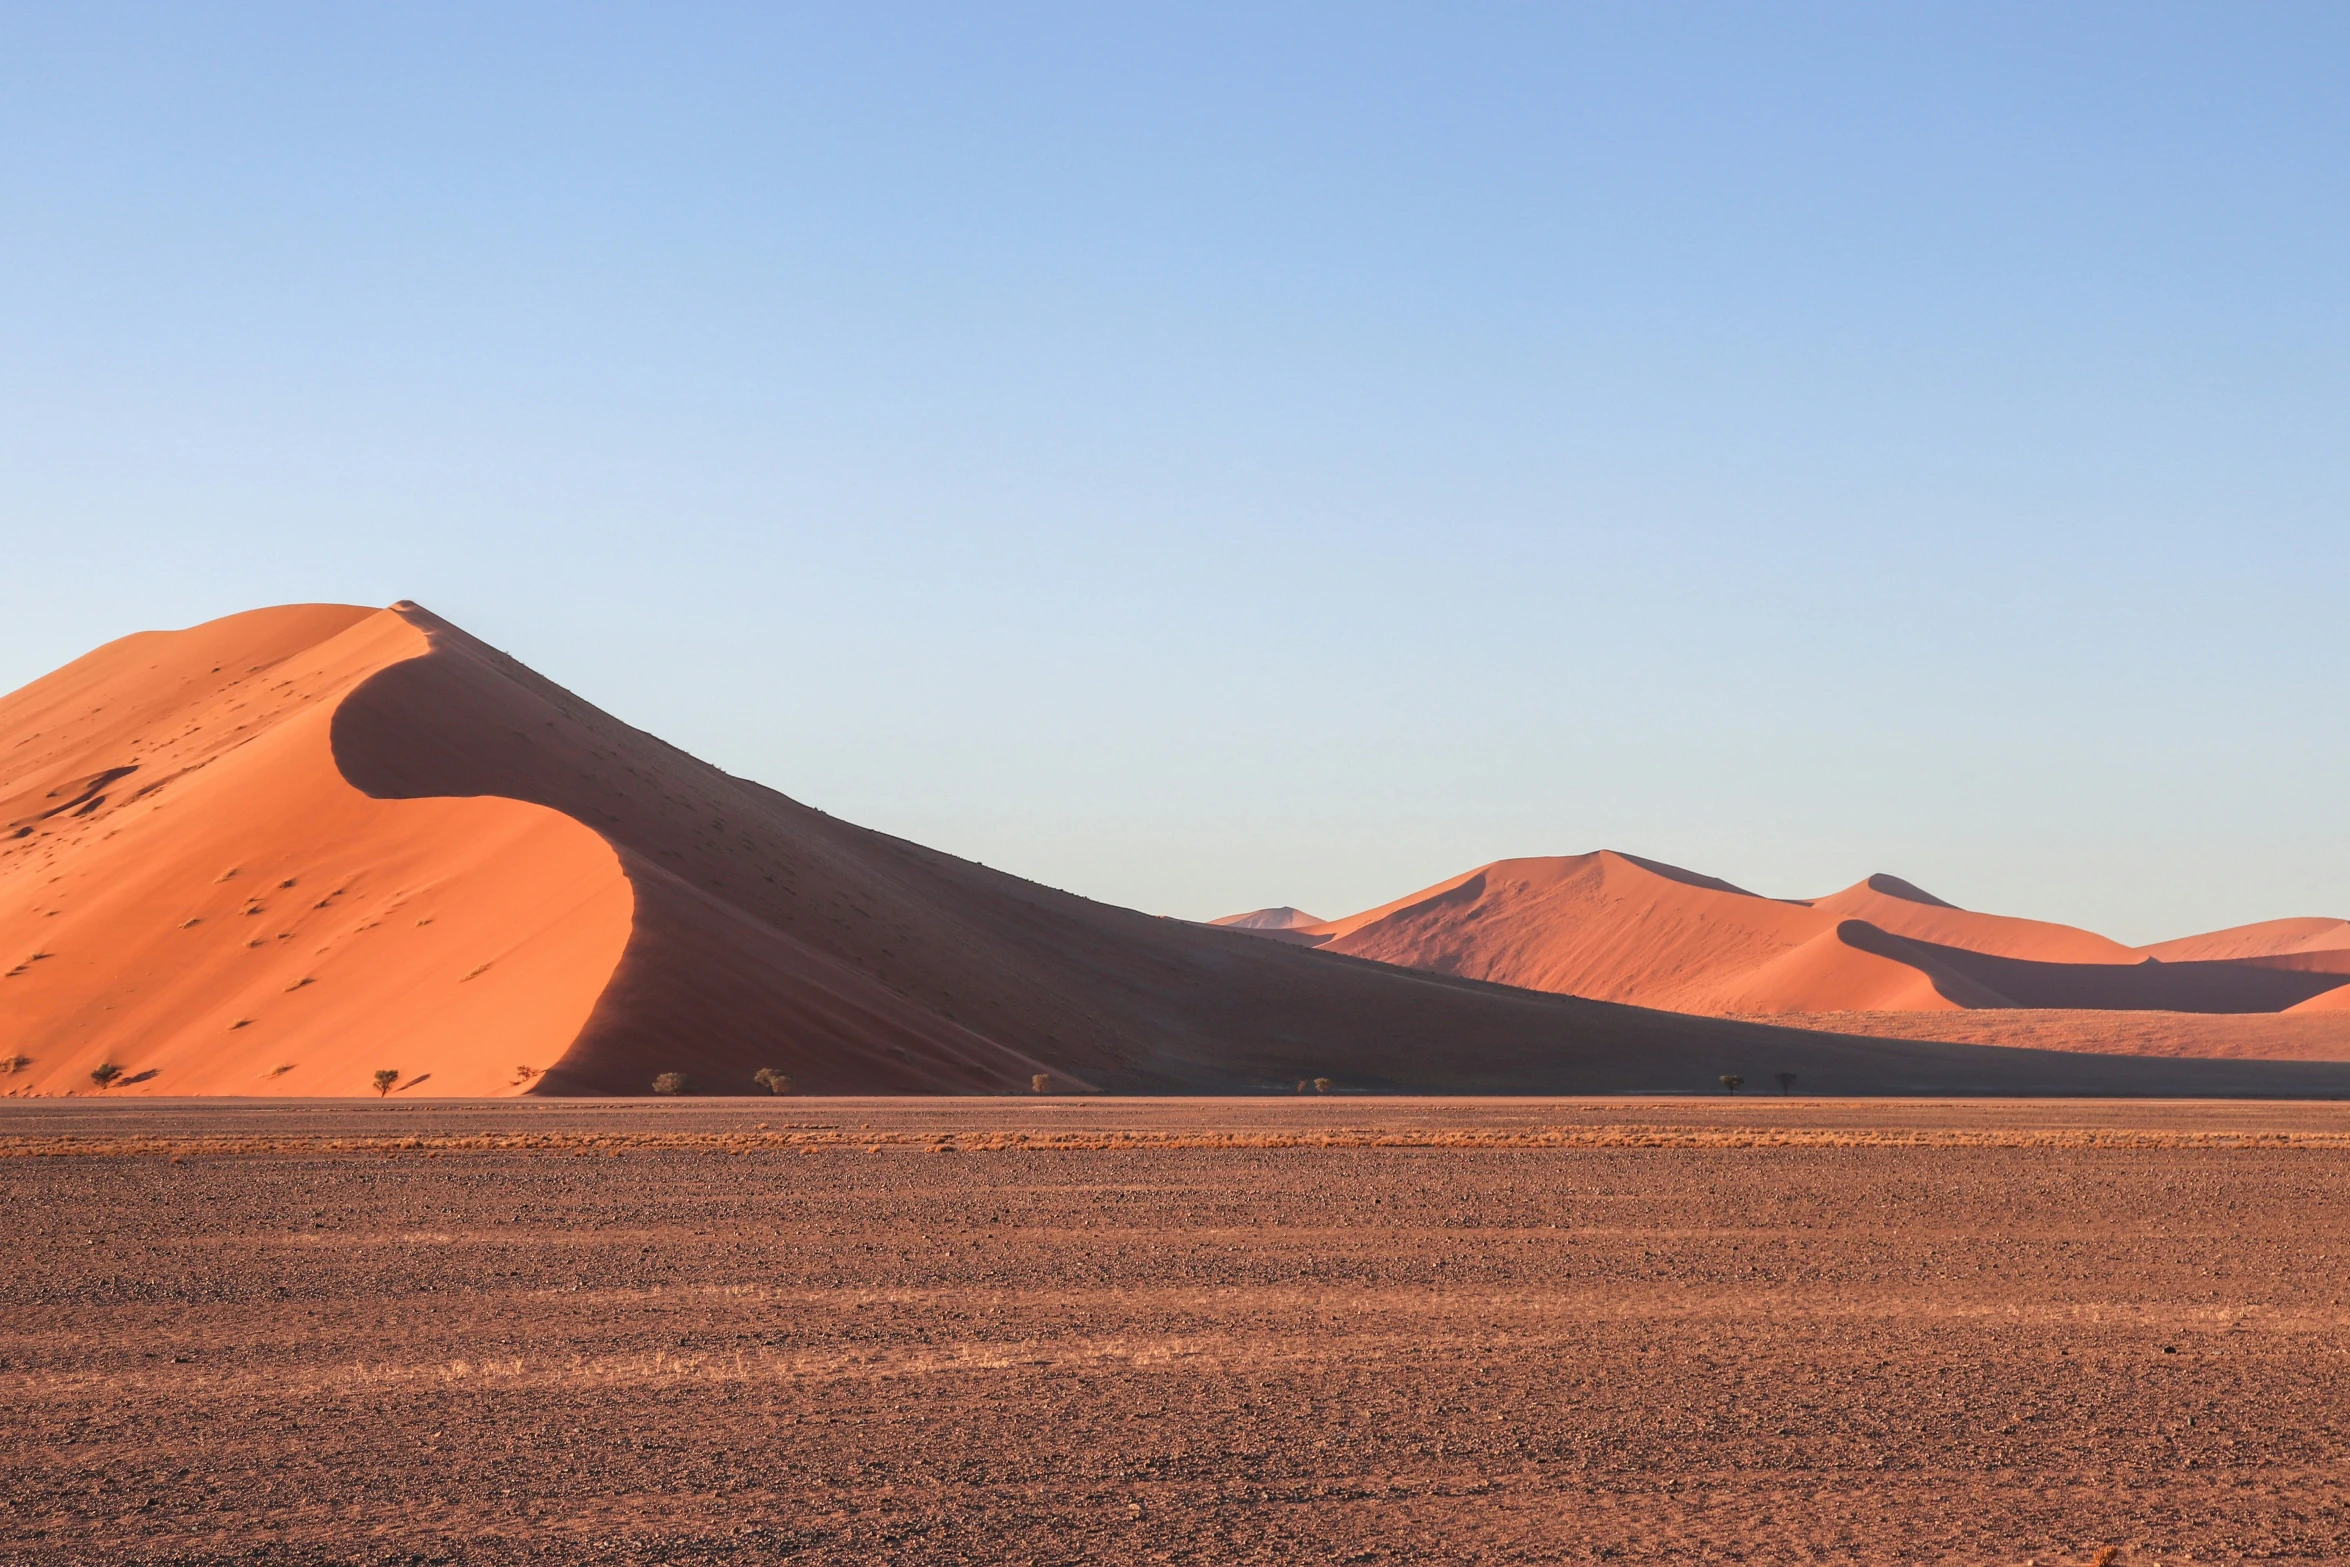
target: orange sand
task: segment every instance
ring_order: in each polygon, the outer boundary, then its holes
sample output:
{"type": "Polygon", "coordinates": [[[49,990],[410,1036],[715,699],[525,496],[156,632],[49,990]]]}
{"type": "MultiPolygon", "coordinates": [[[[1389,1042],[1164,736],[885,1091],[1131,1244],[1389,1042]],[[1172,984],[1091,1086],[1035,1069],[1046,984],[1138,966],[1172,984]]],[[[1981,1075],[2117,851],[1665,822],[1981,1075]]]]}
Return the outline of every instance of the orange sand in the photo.
{"type": "Polygon", "coordinates": [[[379,1067],[440,1093],[516,1093],[516,1067],[552,1065],[584,1024],[629,936],[632,898],[613,851],[593,832],[556,812],[508,799],[371,800],[337,770],[328,733],[338,703],[373,674],[428,653],[427,636],[396,612],[324,605],[253,611],[182,632],[139,634],[108,645],[1,701],[0,733],[9,743],[0,861],[0,1000],[9,1020],[7,1048],[30,1062],[4,1081],[10,1091],[86,1090],[99,1062],[122,1065],[130,1092],[312,1095],[363,1092],[379,1067]]]}

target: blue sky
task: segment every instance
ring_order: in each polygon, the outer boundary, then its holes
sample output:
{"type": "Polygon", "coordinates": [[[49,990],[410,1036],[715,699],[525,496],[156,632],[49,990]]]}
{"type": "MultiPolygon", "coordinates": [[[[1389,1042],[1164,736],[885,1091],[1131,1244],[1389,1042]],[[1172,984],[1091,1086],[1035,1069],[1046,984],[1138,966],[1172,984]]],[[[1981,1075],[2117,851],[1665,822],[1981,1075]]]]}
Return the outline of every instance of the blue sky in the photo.
{"type": "Polygon", "coordinates": [[[2075,921],[2137,941],[2272,915],[2349,912],[2350,287],[2350,11],[2316,5],[891,7],[0,7],[0,688],[117,635],[286,600],[417,598],[634,723],[830,811],[1094,896],[1193,917],[1284,901],[1337,915],[1499,856],[1621,847],[1794,896],[1890,869],[1966,905],[2075,921]]]}

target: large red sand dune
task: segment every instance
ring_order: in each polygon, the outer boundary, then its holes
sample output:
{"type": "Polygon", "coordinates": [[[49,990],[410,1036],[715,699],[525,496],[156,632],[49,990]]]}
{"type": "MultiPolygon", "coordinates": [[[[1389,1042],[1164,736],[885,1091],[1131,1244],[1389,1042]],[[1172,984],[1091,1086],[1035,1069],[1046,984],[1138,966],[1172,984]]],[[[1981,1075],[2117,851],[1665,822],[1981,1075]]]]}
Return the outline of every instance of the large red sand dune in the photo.
{"type": "Polygon", "coordinates": [[[2350,1005],[2350,957],[2340,920],[2281,921],[2139,951],[2078,928],[1962,910],[1897,877],[1879,874],[1825,898],[1768,899],[1713,877],[1610,851],[1577,856],[1497,861],[1370,911],[1317,925],[1290,925],[1282,936],[1386,963],[1561,993],[1711,1015],[1861,1014],[2006,1009],[2262,1014],[2350,1005]]]}
{"type": "MultiPolygon", "coordinates": [[[[748,1092],[755,1068],[776,1067],[812,1092],[1023,1091],[1040,1071],[1061,1088],[1146,1092],[1262,1090],[1327,1075],[1342,1088],[1470,1092],[1711,1090],[1718,1075],[1791,1071],[1824,1092],[2350,1094],[2350,1068],[2331,1064],[2144,1060],[1816,1033],[1629,1007],[1411,970],[1105,906],[848,824],[713,768],[615,720],[414,605],[286,607],[114,642],[0,701],[0,1048],[12,1093],[92,1093],[91,1068],[119,1064],[118,1094],[352,1094],[397,1068],[403,1094],[643,1093],[656,1072],[683,1071],[701,1091],[748,1092]]],[[[1744,949],[1767,961],[1858,921],[1606,857],[1487,870],[1469,899],[1521,883],[1573,904],[1576,875],[1703,928],[1723,899],[1744,949]]],[[[1919,942],[2034,962],[2041,930],[1916,903],[1919,942]]],[[[1813,954],[1900,994],[1929,969],[1924,946],[1892,958],[1843,941],[1813,954]]],[[[1694,939],[1649,961],[1650,970],[1691,987],[1737,980],[1694,939]]],[[[1358,931],[1374,946],[1408,919],[1358,931]]]]}

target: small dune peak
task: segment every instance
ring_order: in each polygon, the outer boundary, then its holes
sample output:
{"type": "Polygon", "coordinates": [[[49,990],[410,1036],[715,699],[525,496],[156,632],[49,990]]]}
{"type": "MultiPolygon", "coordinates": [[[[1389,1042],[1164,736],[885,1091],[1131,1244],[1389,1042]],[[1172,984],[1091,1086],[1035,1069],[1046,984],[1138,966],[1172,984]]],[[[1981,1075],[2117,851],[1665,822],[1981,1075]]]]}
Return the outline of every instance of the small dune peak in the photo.
{"type": "Polygon", "coordinates": [[[1863,885],[1871,891],[1906,901],[1940,908],[1955,909],[1959,907],[1929,893],[1904,879],[1885,873],[1875,873],[1866,878],[1863,885]]]}
{"type": "Polygon", "coordinates": [[[1296,929],[1325,923],[1318,917],[1289,905],[1261,909],[1215,919],[1212,924],[1253,930],[1274,929],[1296,929]]]}

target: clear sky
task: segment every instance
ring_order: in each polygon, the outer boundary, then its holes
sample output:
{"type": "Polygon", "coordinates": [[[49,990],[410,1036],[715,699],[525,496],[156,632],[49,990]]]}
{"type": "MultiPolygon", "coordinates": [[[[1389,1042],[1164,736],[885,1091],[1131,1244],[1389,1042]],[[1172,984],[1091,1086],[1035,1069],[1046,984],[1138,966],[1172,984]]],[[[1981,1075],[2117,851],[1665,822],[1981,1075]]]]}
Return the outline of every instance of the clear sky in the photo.
{"type": "Polygon", "coordinates": [[[1893,870],[1952,900],[2147,939],[2268,916],[2350,912],[2350,10],[2335,4],[891,6],[0,5],[0,689],[117,635],[286,600],[417,598],[630,721],[826,810],[1094,896],[1196,918],[1277,902],[1347,913],[1495,857],[1620,847],[1791,896],[1893,870]]]}

